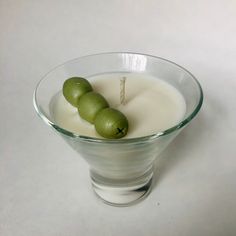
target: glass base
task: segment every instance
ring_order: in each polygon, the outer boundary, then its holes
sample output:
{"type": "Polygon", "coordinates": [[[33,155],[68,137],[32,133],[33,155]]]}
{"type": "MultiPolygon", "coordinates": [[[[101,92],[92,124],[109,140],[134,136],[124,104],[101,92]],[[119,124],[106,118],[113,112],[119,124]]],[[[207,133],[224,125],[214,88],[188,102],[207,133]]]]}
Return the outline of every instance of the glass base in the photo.
{"type": "Polygon", "coordinates": [[[104,203],[114,206],[121,206],[119,207],[129,206],[137,203],[147,197],[150,192],[152,183],[153,170],[151,169],[139,178],[134,179],[130,181],[124,180],[109,180],[102,177],[98,175],[91,171],[90,172],[92,182],[92,186],[95,193],[104,203]]]}

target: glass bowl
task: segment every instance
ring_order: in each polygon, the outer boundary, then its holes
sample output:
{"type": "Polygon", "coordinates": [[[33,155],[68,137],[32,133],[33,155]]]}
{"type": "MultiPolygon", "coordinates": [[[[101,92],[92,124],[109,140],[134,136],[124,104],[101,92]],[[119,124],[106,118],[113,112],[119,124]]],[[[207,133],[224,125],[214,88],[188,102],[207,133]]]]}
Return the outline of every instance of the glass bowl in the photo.
{"type": "Polygon", "coordinates": [[[54,68],[43,77],[38,84],[35,90],[33,100],[35,109],[42,120],[60,135],[82,157],[86,160],[89,166],[91,181],[94,191],[98,197],[108,204],[116,206],[127,206],[137,202],[147,196],[151,189],[153,174],[153,165],[155,160],[158,156],[187,124],[193,119],[200,110],[203,100],[203,93],[200,84],[192,74],[182,67],[172,62],[162,58],[143,54],[124,52],[116,52],[112,53],[105,53],[86,56],[74,59],[54,68]],[[51,113],[52,100],[55,95],[62,90],[62,85],[66,79],[75,76],[87,78],[105,73],[143,73],[151,75],[168,83],[176,88],[184,97],[186,104],[186,112],[182,120],[174,126],[160,132],[136,138],[108,139],[90,137],[75,133],[65,129],[59,125],[55,121],[51,113]]]}

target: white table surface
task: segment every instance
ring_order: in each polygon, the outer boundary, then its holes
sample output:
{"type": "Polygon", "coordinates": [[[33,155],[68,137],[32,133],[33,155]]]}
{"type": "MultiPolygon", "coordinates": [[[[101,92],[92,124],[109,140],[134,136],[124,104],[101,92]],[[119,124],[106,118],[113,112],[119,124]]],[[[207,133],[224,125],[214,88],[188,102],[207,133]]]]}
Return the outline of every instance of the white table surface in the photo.
{"type": "Polygon", "coordinates": [[[236,236],[236,2],[228,0],[213,1],[209,0],[192,1],[186,0],[173,1],[169,0],[112,1],[52,0],[0,0],[0,165],[0,236],[69,236],[86,235],[117,236],[121,235],[196,236],[236,236]],[[160,56],[171,60],[187,68],[199,79],[205,94],[203,107],[199,115],[178,137],[163,154],[153,191],[143,202],[128,208],[118,208],[105,205],[96,198],[91,190],[86,162],[80,157],[57,135],[38,118],[32,104],[32,94],[38,80],[49,70],[55,66],[73,58],[89,54],[108,51],[129,51],[145,53],[160,56]]]}

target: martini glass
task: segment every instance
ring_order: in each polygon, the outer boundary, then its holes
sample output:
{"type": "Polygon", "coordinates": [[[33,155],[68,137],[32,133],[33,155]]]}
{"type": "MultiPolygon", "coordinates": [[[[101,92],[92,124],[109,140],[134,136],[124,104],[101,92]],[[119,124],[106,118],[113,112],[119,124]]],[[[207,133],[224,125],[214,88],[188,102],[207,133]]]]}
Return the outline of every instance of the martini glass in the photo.
{"type": "Polygon", "coordinates": [[[43,121],[59,134],[79,155],[88,162],[92,186],[94,191],[98,197],[108,204],[116,206],[127,206],[133,204],[146,197],[151,189],[153,174],[153,169],[154,161],[158,156],[179,133],[196,115],[200,109],[203,101],[203,94],[200,84],[192,74],[182,67],[165,59],[153,56],[141,54],[120,52],[118,53],[107,53],[91,55],[75,59],[67,62],[55,68],[46,74],[37,85],[34,94],[34,106],[36,111],[43,121]],[[185,115],[181,121],[173,127],[158,133],[136,138],[114,140],[89,137],[78,134],[65,129],[56,123],[52,114],[53,99],[61,91],[63,83],[66,79],[74,76],[78,76],[87,78],[96,75],[107,73],[146,73],[163,80],[175,87],[184,97],[186,104],[186,111],[185,115]]]}

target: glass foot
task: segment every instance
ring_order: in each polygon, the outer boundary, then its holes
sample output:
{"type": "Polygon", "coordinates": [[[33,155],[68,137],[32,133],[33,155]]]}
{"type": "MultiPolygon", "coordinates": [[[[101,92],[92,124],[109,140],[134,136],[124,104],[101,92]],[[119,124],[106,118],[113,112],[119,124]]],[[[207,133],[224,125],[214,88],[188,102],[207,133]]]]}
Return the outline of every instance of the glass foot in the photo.
{"type": "Polygon", "coordinates": [[[91,171],[91,176],[93,189],[96,195],[105,203],[114,206],[129,206],[138,203],[139,201],[144,199],[150,193],[152,182],[153,173],[152,171],[148,171],[148,173],[147,173],[141,177],[132,181],[124,181],[126,180],[118,181],[112,181],[110,180],[106,182],[105,183],[104,178],[102,178],[92,172],[91,171]]]}

